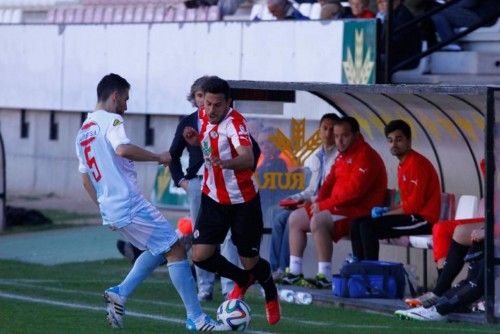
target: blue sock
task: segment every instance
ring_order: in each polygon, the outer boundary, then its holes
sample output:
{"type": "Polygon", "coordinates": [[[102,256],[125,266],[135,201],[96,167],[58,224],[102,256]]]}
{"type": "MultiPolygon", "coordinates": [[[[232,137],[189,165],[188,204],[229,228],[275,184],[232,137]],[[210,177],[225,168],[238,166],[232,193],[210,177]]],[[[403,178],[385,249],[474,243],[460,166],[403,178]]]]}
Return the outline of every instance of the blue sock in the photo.
{"type": "Polygon", "coordinates": [[[181,260],[183,261],[170,262],[167,264],[171,280],[173,283],[183,302],[186,309],[187,318],[194,321],[204,314],[197,297],[195,281],[192,275],[191,269],[187,260],[181,260]]]}
{"type": "Polygon", "coordinates": [[[146,250],[137,258],[132,268],[126,277],[118,287],[120,296],[127,298],[143,280],[147,278],[164,260],[163,254],[157,255],[153,255],[150,251],[146,250]]]}

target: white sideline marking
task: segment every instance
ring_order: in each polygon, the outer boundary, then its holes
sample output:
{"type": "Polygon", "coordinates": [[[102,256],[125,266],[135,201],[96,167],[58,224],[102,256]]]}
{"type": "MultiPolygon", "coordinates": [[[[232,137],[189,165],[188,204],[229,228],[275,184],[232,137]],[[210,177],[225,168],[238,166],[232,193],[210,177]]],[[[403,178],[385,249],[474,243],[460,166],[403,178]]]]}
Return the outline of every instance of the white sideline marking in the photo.
{"type": "MultiPolygon", "coordinates": [[[[0,297],[4,298],[29,302],[43,304],[59,306],[74,309],[81,309],[102,312],[106,308],[82,304],[74,303],[70,303],[64,302],[48,299],[36,298],[20,295],[8,293],[0,291],[0,297]]],[[[142,313],[130,311],[126,311],[126,316],[134,317],[139,318],[156,320],[179,324],[185,324],[185,320],[157,315],[142,313]]],[[[259,331],[248,331],[249,333],[258,334],[271,334],[271,332],[259,331]]]]}
{"type": "MultiPolygon", "coordinates": [[[[51,291],[58,292],[81,295],[90,296],[97,296],[101,297],[102,293],[91,292],[87,292],[80,290],[69,289],[50,287],[40,285],[36,284],[32,284],[20,282],[16,282],[16,280],[8,280],[0,279],[0,285],[6,285],[20,287],[27,287],[40,289],[46,291],[51,291]]],[[[158,301],[154,300],[140,299],[135,299],[134,297],[133,302],[145,304],[174,307],[183,309],[184,305],[179,303],[165,302],[158,301]]],[[[333,323],[330,322],[318,321],[298,320],[294,318],[281,316],[281,319],[284,320],[293,321],[309,325],[324,326],[329,326],[333,323]]],[[[266,317],[262,314],[254,313],[253,312],[252,317],[256,318],[260,318],[264,319],[266,317]]],[[[204,310],[207,310],[212,312],[216,312],[217,308],[203,307],[204,310]]]]}
{"type": "MultiPolygon", "coordinates": [[[[88,305],[73,303],[61,302],[56,300],[36,298],[4,292],[0,290],[0,297],[25,301],[59,306],[77,309],[84,309],[101,312],[106,309],[103,307],[99,307],[88,305]]],[[[281,320],[286,320],[298,323],[320,326],[328,326],[332,328],[387,329],[396,329],[397,327],[386,325],[375,325],[341,324],[333,322],[299,320],[295,318],[285,317],[282,316],[281,320]]],[[[64,292],[73,294],[102,296],[102,294],[91,292],[85,292],[81,290],[64,289],[60,288],[47,287],[34,284],[22,283],[17,283],[13,280],[0,279],[0,285],[6,285],[22,287],[31,287],[49,291],[64,292]]],[[[143,318],[176,323],[183,323],[186,321],[176,318],[172,318],[156,315],[130,311],[127,308],[126,315],[139,318],[143,318]]],[[[490,333],[497,334],[494,330],[471,329],[463,328],[454,328],[434,327],[417,327],[422,330],[439,331],[449,332],[450,330],[458,332],[490,333]]],[[[140,299],[132,299],[136,302],[175,307],[180,308],[185,308],[180,304],[140,299]]],[[[260,334],[272,333],[263,331],[248,331],[249,333],[260,334]]],[[[259,314],[252,314],[253,317],[265,318],[259,314]]],[[[417,321],[404,321],[409,324],[414,323],[422,323],[417,321]]],[[[204,307],[203,309],[208,310],[215,311],[215,308],[204,307]]]]}

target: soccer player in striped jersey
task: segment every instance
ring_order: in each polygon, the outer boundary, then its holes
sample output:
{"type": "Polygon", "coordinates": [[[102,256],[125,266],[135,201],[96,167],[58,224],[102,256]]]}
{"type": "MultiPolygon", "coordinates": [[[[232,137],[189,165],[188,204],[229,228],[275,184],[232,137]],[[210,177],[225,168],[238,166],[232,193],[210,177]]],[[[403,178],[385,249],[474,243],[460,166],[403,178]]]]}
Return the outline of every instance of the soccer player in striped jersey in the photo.
{"type": "Polygon", "coordinates": [[[256,281],[262,286],[265,292],[267,321],[274,326],[280,319],[280,308],[276,287],[272,278],[270,264],[259,256],[259,252],[263,229],[262,214],[257,184],[254,178],[252,168],[254,164],[252,145],[245,118],[237,111],[231,108],[230,87],[226,81],[218,77],[211,77],[202,85],[205,93],[204,107],[199,110],[200,129],[199,133],[193,127],[185,129],[184,136],[191,145],[200,145],[205,159],[203,178],[201,206],[195,226],[192,254],[193,263],[207,271],[216,272],[235,281],[235,288],[228,294],[228,299],[242,299],[247,289],[256,281]],[[229,229],[231,230],[233,242],[237,248],[244,270],[231,263],[215,250],[224,239],[229,229]]]}

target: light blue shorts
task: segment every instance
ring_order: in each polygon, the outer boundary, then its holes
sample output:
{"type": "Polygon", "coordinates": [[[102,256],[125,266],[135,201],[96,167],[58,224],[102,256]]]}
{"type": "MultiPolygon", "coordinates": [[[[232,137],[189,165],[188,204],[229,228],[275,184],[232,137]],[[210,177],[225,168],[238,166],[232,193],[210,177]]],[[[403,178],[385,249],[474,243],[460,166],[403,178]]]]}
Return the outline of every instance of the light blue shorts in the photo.
{"type": "Polygon", "coordinates": [[[149,250],[153,255],[157,255],[168,252],[178,239],[177,233],[173,227],[165,217],[152,205],[149,203],[147,205],[137,212],[133,218],[131,223],[119,229],[122,235],[137,248],[143,250],[149,250]]]}

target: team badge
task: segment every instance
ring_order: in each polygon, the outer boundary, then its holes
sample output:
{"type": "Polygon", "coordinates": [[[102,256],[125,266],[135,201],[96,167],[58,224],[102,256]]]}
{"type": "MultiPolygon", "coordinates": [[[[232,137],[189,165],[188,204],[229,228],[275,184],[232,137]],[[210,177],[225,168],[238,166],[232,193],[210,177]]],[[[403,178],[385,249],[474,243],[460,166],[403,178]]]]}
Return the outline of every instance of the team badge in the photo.
{"type": "Polygon", "coordinates": [[[218,135],[216,131],[211,131],[210,134],[209,134],[212,139],[214,139],[218,137],[218,135]]]}
{"type": "Polygon", "coordinates": [[[113,126],[117,126],[123,123],[123,122],[117,119],[115,119],[113,123],[113,126]]]}
{"type": "Polygon", "coordinates": [[[194,240],[195,238],[196,240],[199,236],[199,230],[195,229],[193,233],[194,240]]]}
{"type": "Polygon", "coordinates": [[[246,128],[242,123],[239,127],[239,135],[248,135],[248,132],[246,128]]]}

